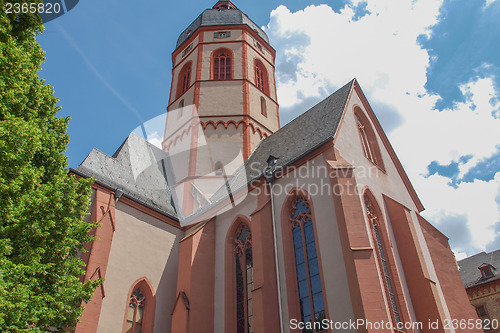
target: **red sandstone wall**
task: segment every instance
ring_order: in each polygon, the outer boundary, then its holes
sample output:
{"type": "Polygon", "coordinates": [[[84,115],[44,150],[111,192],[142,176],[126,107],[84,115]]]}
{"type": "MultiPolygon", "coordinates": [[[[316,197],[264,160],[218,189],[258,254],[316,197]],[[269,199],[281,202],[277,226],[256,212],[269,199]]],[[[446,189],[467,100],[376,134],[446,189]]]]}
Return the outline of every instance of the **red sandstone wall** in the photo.
{"type": "MultiPolygon", "coordinates": [[[[91,221],[103,224],[91,231],[97,239],[86,246],[88,252],[82,254],[82,258],[87,265],[85,277],[85,281],[89,279],[95,280],[99,278],[105,278],[114,230],[115,203],[114,198],[114,193],[100,188],[95,188],[95,199],[92,205],[91,221]]],[[[93,297],[88,303],[83,305],[85,309],[75,330],[76,333],[83,332],[88,333],[97,331],[102,304],[105,293],[104,286],[99,286],[95,291],[93,297]]]]}
{"type": "MultiPolygon", "coordinates": [[[[419,215],[418,220],[423,231],[425,239],[431,255],[433,264],[449,311],[451,319],[463,320],[474,319],[478,319],[473,307],[470,303],[458,271],[456,262],[448,243],[448,238],[419,215]]],[[[473,329],[459,329],[455,332],[481,332],[481,330],[473,329]]]]}
{"type": "MultiPolygon", "coordinates": [[[[330,173],[332,188],[344,188],[343,194],[333,196],[333,201],[335,208],[338,226],[341,239],[348,278],[355,319],[364,319],[371,322],[387,322],[389,319],[383,297],[383,292],[379,283],[373,283],[380,280],[377,271],[375,255],[371,247],[366,227],[362,208],[356,188],[356,182],[352,169],[343,169],[330,173]]],[[[332,150],[323,154],[328,164],[334,168],[336,159],[332,150]]],[[[357,332],[368,332],[372,330],[360,329],[357,332]]],[[[379,330],[380,333],[387,330],[379,330]]]]}
{"type": "Polygon", "coordinates": [[[388,213],[392,228],[405,276],[417,322],[424,323],[421,333],[430,332],[437,332],[432,330],[426,325],[429,321],[434,322],[437,320],[439,324],[439,330],[443,331],[442,325],[443,313],[438,300],[439,297],[436,286],[429,276],[421,249],[417,239],[417,235],[412,222],[409,210],[397,202],[387,197],[384,197],[388,213]]]}
{"type": "Polygon", "coordinates": [[[254,289],[252,295],[254,302],[254,332],[279,332],[280,329],[276,277],[273,230],[272,224],[271,209],[269,198],[263,191],[259,199],[259,204],[262,208],[251,214],[252,236],[252,245],[254,265],[254,289]]]}
{"type": "Polygon", "coordinates": [[[180,243],[180,252],[177,294],[178,296],[176,304],[172,314],[172,332],[179,333],[187,332],[192,333],[204,333],[213,332],[214,322],[214,296],[215,274],[215,220],[211,220],[200,230],[180,243]],[[189,309],[186,309],[183,298],[178,294],[184,291],[189,302],[189,309]]]}

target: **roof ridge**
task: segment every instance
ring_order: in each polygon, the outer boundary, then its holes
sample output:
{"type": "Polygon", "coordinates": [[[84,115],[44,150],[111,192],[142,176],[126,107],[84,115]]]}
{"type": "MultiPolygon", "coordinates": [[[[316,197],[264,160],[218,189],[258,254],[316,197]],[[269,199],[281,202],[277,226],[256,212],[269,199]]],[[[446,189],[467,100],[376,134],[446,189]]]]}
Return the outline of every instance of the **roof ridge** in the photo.
{"type": "MultiPolygon", "coordinates": [[[[348,86],[352,87],[352,86],[356,80],[354,77],[353,79],[341,87],[337,89],[337,90],[321,100],[313,106],[308,109],[286,124],[282,127],[279,128],[276,132],[272,133],[269,137],[271,137],[282,130],[286,128],[291,124],[306,116],[309,112],[319,106],[319,105],[324,103],[339,92],[348,86]]],[[[348,94],[345,99],[343,104],[345,104],[346,100],[347,102],[348,94]]]]}

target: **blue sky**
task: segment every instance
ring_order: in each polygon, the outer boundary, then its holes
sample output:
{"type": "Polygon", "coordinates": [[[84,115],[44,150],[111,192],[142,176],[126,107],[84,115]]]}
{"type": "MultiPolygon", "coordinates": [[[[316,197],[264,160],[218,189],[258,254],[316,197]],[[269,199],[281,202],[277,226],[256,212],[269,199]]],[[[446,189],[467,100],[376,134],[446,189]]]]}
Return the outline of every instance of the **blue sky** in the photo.
{"type": "MultiPolygon", "coordinates": [[[[445,233],[458,257],[500,248],[500,133],[500,20],[500,1],[482,0],[377,0],[287,2],[271,1],[235,2],[238,7],[267,32],[277,53],[276,70],[282,124],[291,120],[353,78],[357,78],[379,118],[426,208],[424,216],[445,233]]],[[[204,10],[216,2],[200,1],[178,2],[154,1],[134,2],[85,0],[61,17],[46,24],[46,31],[37,38],[48,56],[40,75],[55,88],[55,95],[60,99],[61,115],[72,117],[68,131],[71,137],[67,152],[70,167],[76,167],[94,147],[111,155],[136,126],[164,113],[168,100],[171,78],[171,57],[178,35],[204,10]]]]}

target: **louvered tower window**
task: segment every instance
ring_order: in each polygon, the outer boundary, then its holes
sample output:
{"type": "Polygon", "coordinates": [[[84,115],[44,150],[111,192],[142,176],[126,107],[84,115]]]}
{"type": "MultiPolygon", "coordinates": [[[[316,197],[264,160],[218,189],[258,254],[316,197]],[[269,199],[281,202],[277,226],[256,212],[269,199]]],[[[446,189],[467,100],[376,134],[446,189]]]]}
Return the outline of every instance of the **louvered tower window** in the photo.
{"type": "Polygon", "coordinates": [[[215,51],[213,59],[213,80],[231,80],[232,78],[231,56],[232,52],[224,48],[219,50],[215,51]]]}
{"type": "Polygon", "coordinates": [[[191,74],[191,62],[189,62],[183,67],[179,74],[178,81],[176,97],[178,98],[188,90],[190,86],[191,74]]]}
{"type": "Polygon", "coordinates": [[[255,62],[255,83],[258,89],[267,94],[268,92],[268,83],[267,70],[266,70],[264,65],[261,61],[256,59],[255,62]]]}

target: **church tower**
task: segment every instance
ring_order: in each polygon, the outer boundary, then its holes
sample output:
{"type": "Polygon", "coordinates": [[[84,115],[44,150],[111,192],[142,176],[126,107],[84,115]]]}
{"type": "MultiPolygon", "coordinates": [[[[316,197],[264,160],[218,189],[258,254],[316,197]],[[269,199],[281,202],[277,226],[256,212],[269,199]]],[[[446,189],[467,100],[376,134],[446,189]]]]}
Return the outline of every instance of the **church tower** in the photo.
{"type": "Polygon", "coordinates": [[[179,36],[176,47],[172,55],[172,81],[168,109],[168,113],[192,105],[197,109],[206,141],[226,141],[239,145],[245,161],[262,140],[280,128],[275,79],[275,50],[270,46],[268,37],[262,30],[230,1],[218,1],[212,8],[206,10],[188,27],[179,36]]]}

